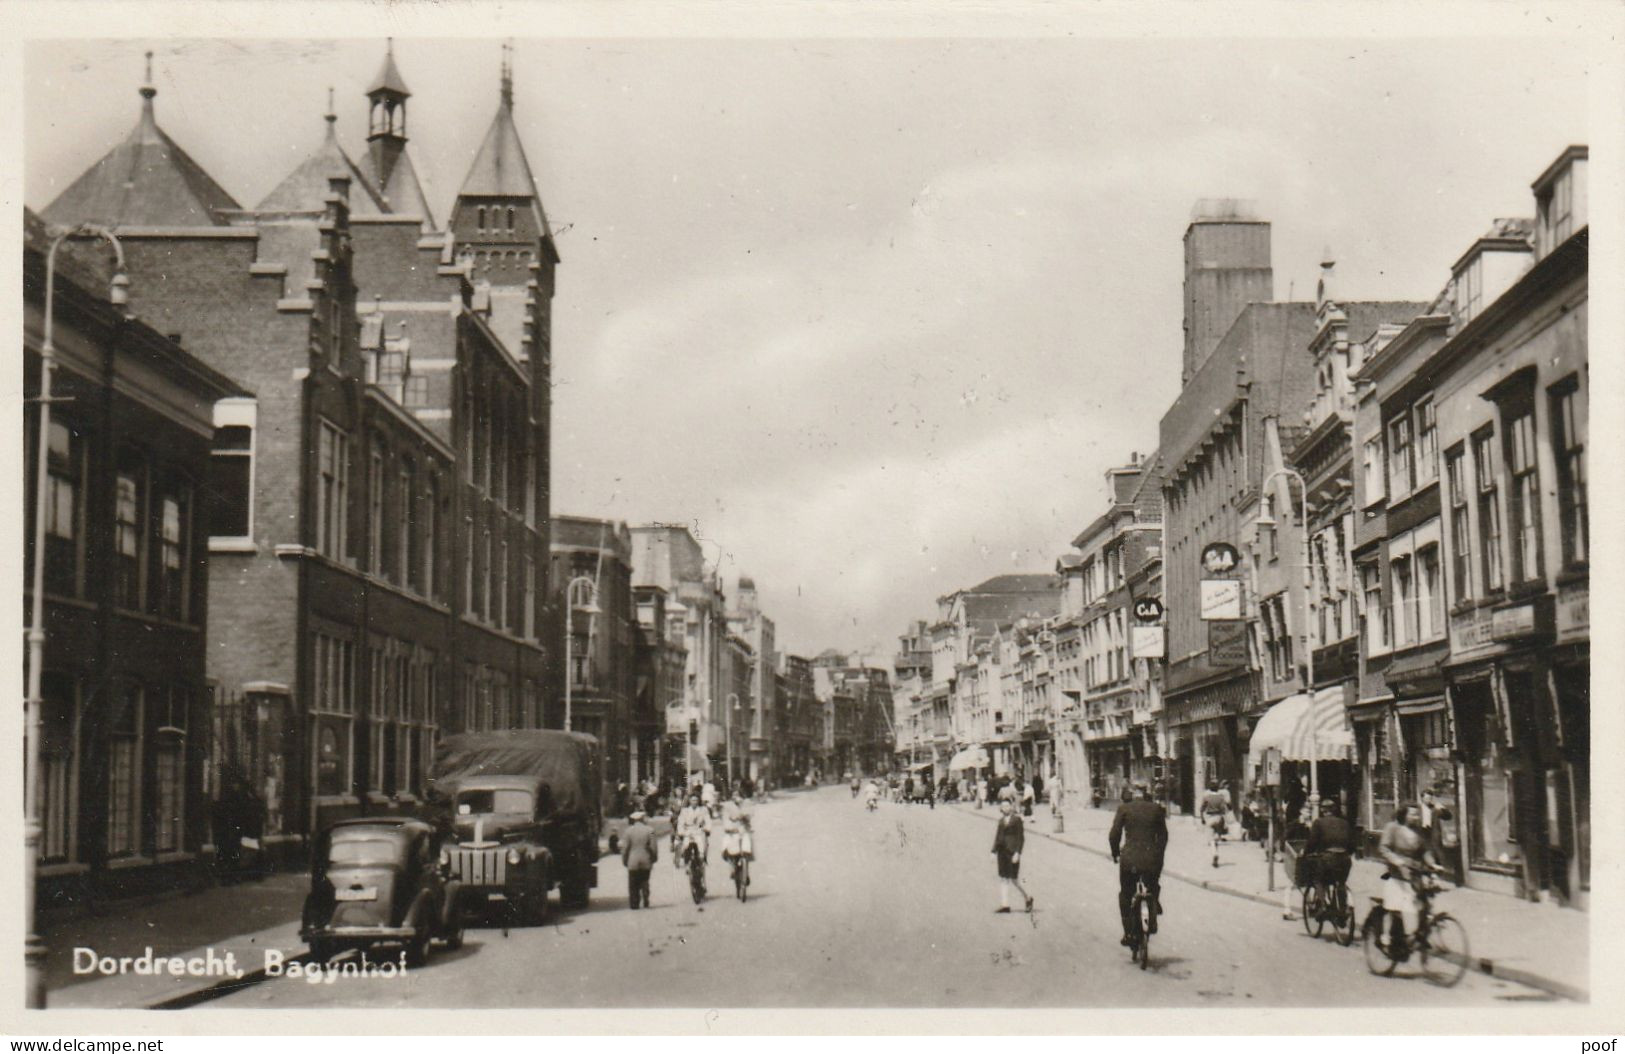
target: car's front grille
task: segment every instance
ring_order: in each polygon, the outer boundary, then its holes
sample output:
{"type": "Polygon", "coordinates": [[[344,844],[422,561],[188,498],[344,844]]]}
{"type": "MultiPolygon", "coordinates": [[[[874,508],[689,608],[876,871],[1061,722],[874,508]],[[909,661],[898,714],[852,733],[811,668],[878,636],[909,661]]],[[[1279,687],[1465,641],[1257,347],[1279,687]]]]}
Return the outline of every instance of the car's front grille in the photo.
{"type": "Polygon", "coordinates": [[[499,847],[480,849],[454,847],[449,849],[450,857],[450,869],[453,876],[469,886],[503,886],[506,880],[506,858],[504,850],[499,847]]]}

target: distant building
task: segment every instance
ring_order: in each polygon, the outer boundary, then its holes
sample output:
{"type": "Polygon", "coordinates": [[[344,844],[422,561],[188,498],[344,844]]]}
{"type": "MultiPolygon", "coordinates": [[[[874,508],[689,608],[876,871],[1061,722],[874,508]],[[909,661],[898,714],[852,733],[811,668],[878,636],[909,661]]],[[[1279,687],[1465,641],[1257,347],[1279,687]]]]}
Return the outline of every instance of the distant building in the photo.
{"type": "MultiPolygon", "coordinates": [[[[553,605],[562,613],[571,603],[577,606],[564,625],[569,627],[568,659],[564,673],[569,685],[570,729],[593,735],[599,740],[604,781],[608,787],[635,780],[641,758],[657,751],[654,711],[638,708],[636,636],[637,617],[631,583],[631,536],[623,523],[583,517],[557,515],[553,519],[549,580],[554,588],[553,605]]],[[[563,726],[562,711],[555,726],[563,726]]]]}

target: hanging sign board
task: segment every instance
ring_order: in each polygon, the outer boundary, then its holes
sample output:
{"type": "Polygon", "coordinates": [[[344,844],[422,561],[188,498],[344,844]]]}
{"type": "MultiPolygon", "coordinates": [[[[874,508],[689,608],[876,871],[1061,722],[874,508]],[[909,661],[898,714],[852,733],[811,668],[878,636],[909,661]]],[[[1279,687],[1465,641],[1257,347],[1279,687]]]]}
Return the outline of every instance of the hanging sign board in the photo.
{"type": "Polygon", "coordinates": [[[1280,786],[1281,779],[1281,750],[1276,747],[1271,747],[1264,750],[1261,779],[1264,785],[1272,787],[1280,786]]]}
{"type": "Polygon", "coordinates": [[[1202,579],[1200,583],[1200,605],[1201,619],[1209,621],[1218,620],[1237,620],[1244,618],[1243,603],[1243,584],[1240,580],[1224,579],[1202,579]]]}
{"type": "Polygon", "coordinates": [[[1164,641],[1164,628],[1159,625],[1137,625],[1130,628],[1131,655],[1135,658],[1163,658],[1165,654],[1164,641]]]}
{"type": "Polygon", "coordinates": [[[1214,577],[1232,574],[1238,571],[1240,566],[1240,556],[1238,551],[1233,545],[1223,542],[1209,543],[1203,548],[1200,559],[1202,573],[1208,577],[1214,577]]]}
{"type": "Polygon", "coordinates": [[[1244,667],[1248,665],[1247,631],[1248,623],[1240,620],[1227,621],[1210,621],[1208,625],[1209,647],[1209,662],[1212,666],[1225,668],[1244,667]]]}
{"type": "Polygon", "coordinates": [[[1163,616],[1163,606],[1160,600],[1154,597],[1144,597],[1134,601],[1133,610],[1135,619],[1142,623],[1157,623],[1161,621],[1163,616]]]}

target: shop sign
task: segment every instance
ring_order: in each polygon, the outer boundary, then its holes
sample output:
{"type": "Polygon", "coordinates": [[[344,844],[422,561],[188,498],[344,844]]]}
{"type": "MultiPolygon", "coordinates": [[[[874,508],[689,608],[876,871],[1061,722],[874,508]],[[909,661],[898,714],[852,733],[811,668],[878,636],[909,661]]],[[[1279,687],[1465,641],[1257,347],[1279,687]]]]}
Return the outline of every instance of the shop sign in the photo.
{"type": "Polygon", "coordinates": [[[1489,608],[1476,608],[1451,617],[1451,650],[1457,655],[1479,649],[1494,643],[1495,639],[1492,635],[1493,615],[1489,608]]]}
{"type": "Polygon", "coordinates": [[[1247,632],[1248,622],[1235,620],[1231,621],[1209,621],[1208,626],[1209,648],[1209,663],[1215,667],[1245,667],[1248,663],[1247,632]]]}
{"type": "Polygon", "coordinates": [[[1491,636],[1493,640],[1502,641],[1529,636],[1536,632],[1535,606],[1531,603],[1495,610],[1492,617],[1491,636]]]}
{"type": "Polygon", "coordinates": [[[1138,625],[1131,627],[1131,653],[1134,658],[1164,658],[1164,628],[1159,625],[1138,625]]]}
{"type": "Polygon", "coordinates": [[[1154,597],[1143,597],[1135,600],[1133,607],[1134,616],[1137,621],[1143,623],[1159,623],[1163,616],[1163,606],[1160,600],[1154,597]]]}
{"type": "Polygon", "coordinates": [[[1589,630],[1589,582],[1577,582],[1560,588],[1558,593],[1556,615],[1556,625],[1558,634],[1564,637],[1579,634],[1587,634],[1589,630]]]}
{"type": "Polygon", "coordinates": [[[1200,602],[1201,618],[1208,621],[1219,620],[1238,620],[1244,618],[1242,584],[1239,580],[1223,579],[1205,579],[1200,582],[1200,602]]]}
{"type": "Polygon", "coordinates": [[[668,735],[683,735],[688,732],[687,710],[679,703],[670,705],[665,709],[665,729],[668,735]]]}
{"type": "Polygon", "coordinates": [[[1210,576],[1234,573],[1239,568],[1240,560],[1239,551],[1232,545],[1223,541],[1207,544],[1202,551],[1200,561],[1203,572],[1210,576]]]}
{"type": "Polygon", "coordinates": [[[1262,783],[1267,786],[1276,787],[1280,785],[1281,779],[1281,750],[1276,747],[1269,747],[1264,751],[1262,766],[1262,783]]]}

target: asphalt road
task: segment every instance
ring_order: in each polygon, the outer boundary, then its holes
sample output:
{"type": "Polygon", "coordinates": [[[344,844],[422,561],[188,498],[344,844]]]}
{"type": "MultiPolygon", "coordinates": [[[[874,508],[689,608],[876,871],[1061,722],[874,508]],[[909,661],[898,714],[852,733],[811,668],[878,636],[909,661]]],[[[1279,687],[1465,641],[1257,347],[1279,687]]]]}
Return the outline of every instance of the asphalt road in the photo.
{"type": "Polygon", "coordinates": [[[999,915],[989,820],[956,809],[885,804],[870,814],[841,787],[784,796],[756,808],[756,860],[749,902],[734,900],[712,843],[711,895],[701,908],[692,904],[682,877],[663,856],[654,873],[652,910],[628,911],[624,872],[616,858],[605,858],[591,907],[532,930],[472,929],[459,952],[436,948],[427,966],[400,978],[341,977],[329,985],[284,978],[265,981],[207,1004],[210,1009],[308,1007],[860,1007],[1481,1006],[1547,998],[1535,990],[1474,973],[1449,990],[1413,975],[1378,978],[1367,973],[1360,950],[1309,938],[1298,924],[1281,921],[1278,909],[1175,882],[1164,885],[1166,913],[1147,972],[1135,967],[1118,941],[1115,867],[1106,860],[1040,837],[1029,838],[1022,863],[1025,884],[1036,899],[1035,913],[999,915]]]}

